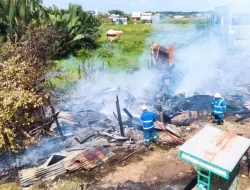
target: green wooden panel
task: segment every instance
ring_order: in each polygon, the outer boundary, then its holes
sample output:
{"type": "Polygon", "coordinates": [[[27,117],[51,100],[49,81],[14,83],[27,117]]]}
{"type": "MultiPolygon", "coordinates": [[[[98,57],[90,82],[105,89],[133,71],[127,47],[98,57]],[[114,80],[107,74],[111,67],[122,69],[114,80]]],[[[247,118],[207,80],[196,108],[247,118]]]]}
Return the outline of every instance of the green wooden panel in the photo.
{"type": "Polygon", "coordinates": [[[214,165],[204,160],[198,158],[185,152],[181,151],[180,151],[179,155],[180,159],[181,159],[194,165],[197,167],[200,167],[217,175],[226,179],[229,179],[230,172],[224,169],[219,167],[219,166],[214,165]]]}

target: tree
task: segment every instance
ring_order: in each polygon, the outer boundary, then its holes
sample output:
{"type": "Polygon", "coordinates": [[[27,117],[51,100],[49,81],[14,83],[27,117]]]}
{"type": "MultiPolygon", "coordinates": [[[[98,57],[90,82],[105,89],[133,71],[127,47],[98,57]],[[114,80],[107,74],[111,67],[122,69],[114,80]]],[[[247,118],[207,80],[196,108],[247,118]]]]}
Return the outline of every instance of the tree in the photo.
{"type": "Polygon", "coordinates": [[[58,31],[52,28],[39,28],[29,27],[26,33],[18,43],[8,43],[8,48],[5,49],[10,51],[5,60],[0,60],[1,69],[0,70],[0,152],[11,151],[17,150],[32,143],[34,139],[30,136],[29,131],[37,125],[43,126],[50,119],[44,114],[44,110],[48,104],[48,99],[50,95],[45,83],[44,76],[47,71],[51,66],[51,61],[60,51],[60,45],[65,37],[63,35],[64,31],[58,31]]]}
{"type": "Polygon", "coordinates": [[[0,3],[0,30],[2,34],[3,34],[7,33],[12,41],[17,40],[18,36],[20,37],[20,33],[18,29],[22,23],[22,21],[24,25],[28,25],[32,22],[34,23],[38,22],[38,23],[45,13],[42,6],[42,1],[40,0],[1,0],[0,3]]]}
{"type": "Polygon", "coordinates": [[[69,8],[66,10],[58,9],[54,4],[52,12],[48,14],[48,26],[54,27],[58,30],[65,30],[66,34],[65,44],[62,44],[62,48],[64,48],[66,53],[75,49],[86,48],[92,48],[96,46],[96,39],[100,36],[99,31],[100,21],[96,18],[90,14],[83,11],[81,6],[77,5],[69,4],[69,8]]]}
{"type": "Polygon", "coordinates": [[[48,8],[43,8],[41,0],[0,0],[0,32],[2,36],[0,36],[0,137],[0,153],[11,150],[15,151],[33,142],[33,139],[28,132],[36,126],[45,126],[52,118],[44,114],[44,109],[48,107],[50,97],[51,97],[45,74],[51,69],[53,60],[63,55],[67,55],[79,49],[86,48],[92,48],[96,46],[96,39],[100,36],[99,31],[100,22],[99,19],[83,11],[81,6],[70,4],[67,10],[59,9],[55,6],[48,8]]]}
{"type": "Polygon", "coordinates": [[[122,17],[126,15],[125,14],[123,11],[117,10],[112,10],[108,11],[110,14],[114,14],[122,16],[122,17]]]}

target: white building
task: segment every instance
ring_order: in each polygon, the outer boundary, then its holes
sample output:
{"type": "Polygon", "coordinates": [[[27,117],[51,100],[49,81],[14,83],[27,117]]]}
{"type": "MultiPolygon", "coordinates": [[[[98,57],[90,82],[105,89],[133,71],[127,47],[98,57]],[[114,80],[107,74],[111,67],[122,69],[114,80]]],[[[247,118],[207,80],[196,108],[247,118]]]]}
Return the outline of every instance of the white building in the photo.
{"type": "Polygon", "coordinates": [[[184,16],[182,15],[177,15],[175,16],[174,17],[174,18],[179,19],[184,18],[184,16]]]}
{"type": "Polygon", "coordinates": [[[142,21],[150,22],[151,24],[152,20],[152,13],[142,13],[141,20],[142,21]]]}
{"type": "Polygon", "coordinates": [[[120,18],[118,19],[122,21],[121,22],[125,25],[129,24],[128,23],[128,18],[120,18]]]}
{"type": "Polygon", "coordinates": [[[215,32],[218,37],[228,50],[229,49],[233,49],[241,47],[246,47],[250,48],[250,3],[245,3],[241,4],[235,4],[217,7],[215,8],[214,19],[215,32]]]}
{"type": "Polygon", "coordinates": [[[118,21],[116,20],[121,16],[119,14],[115,15],[117,14],[111,14],[108,18],[114,22],[118,21]]]}
{"type": "Polygon", "coordinates": [[[137,22],[141,21],[142,13],[143,12],[133,12],[131,16],[131,19],[134,21],[132,22],[137,22]]]}

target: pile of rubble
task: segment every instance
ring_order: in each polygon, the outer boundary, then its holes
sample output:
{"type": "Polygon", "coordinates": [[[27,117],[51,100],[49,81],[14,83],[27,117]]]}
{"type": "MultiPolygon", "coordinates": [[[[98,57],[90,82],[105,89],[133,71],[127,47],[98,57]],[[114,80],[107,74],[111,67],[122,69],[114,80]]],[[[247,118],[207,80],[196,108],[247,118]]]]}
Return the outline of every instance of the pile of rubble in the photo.
{"type": "MultiPolygon", "coordinates": [[[[211,113],[210,104],[214,97],[207,95],[194,95],[190,97],[185,97],[185,94],[179,94],[175,96],[171,96],[163,92],[152,94],[145,98],[135,98],[125,90],[118,88],[106,89],[90,97],[75,97],[67,100],[62,104],[57,107],[60,111],[57,117],[64,139],[59,135],[39,142],[36,147],[31,147],[18,155],[13,156],[7,155],[0,158],[2,165],[5,165],[5,169],[0,169],[0,180],[5,180],[18,173],[19,180],[22,186],[29,186],[41,180],[46,180],[65,173],[83,169],[90,170],[115,156],[114,150],[120,149],[132,149],[136,151],[140,149],[144,142],[142,127],[142,123],[140,119],[140,105],[145,104],[153,111],[159,115],[161,125],[169,133],[177,137],[182,137],[182,127],[177,126],[188,126],[193,122],[201,121],[209,117],[211,113]],[[106,109],[110,99],[105,99],[105,95],[110,98],[110,94],[114,95],[118,94],[122,101],[119,102],[118,97],[116,103],[116,111],[106,109]]],[[[228,108],[227,113],[228,116],[237,116],[236,121],[250,117],[249,104],[241,95],[225,96],[228,108]]],[[[57,132],[57,125],[52,123],[51,130],[57,132]]],[[[162,130],[162,128],[156,125],[156,130],[162,130]]]]}

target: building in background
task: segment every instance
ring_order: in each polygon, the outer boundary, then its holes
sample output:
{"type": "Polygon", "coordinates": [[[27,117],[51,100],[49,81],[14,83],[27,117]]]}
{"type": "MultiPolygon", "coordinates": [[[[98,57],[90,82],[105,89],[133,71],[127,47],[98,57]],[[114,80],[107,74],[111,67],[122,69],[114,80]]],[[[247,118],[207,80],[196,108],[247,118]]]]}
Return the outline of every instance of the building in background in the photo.
{"type": "Polygon", "coordinates": [[[159,23],[161,20],[161,14],[159,13],[157,13],[153,15],[152,18],[152,23],[159,23]]]}
{"type": "Polygon", "coordinates": [[[143,12],[133,12],[131,16],[132,21],[135,23],[136,23],[141,21],[142,13],[143,12]]]}
{"type": "Polygon", "coordinates": [[[181,19],[185,17],[182,15],[177,15],[173,17],[176,19],[181,19]]]}
{"type": "Polygon", "coordinates": [[[108,17],[111,21],[116,22],[117,20],[120,16],[119,14],[115,15],[117,14],[112,14],[108,17]]]}
{"type": "Polygon", "coordinates": [[[215,8],[214,17],[214,23],[215,33],[218,38],[224,45],[227,49],[250,48],[250,3],[245,3],[241,4],[235,4],[217,7],[215,8]]]}
{"type": "Polygon", "coordinates": [[[141,16],[141,21],[143,21],[147,23],[152,23],[152,13],[142,13],[141,16]]]}
{"type": "Polygon", "coordinates": [[[125,25],[129,24],[128,23],[128,18],[124,17],[118,19],[122,22],[120,23],[123,23],[125,25]]]}

